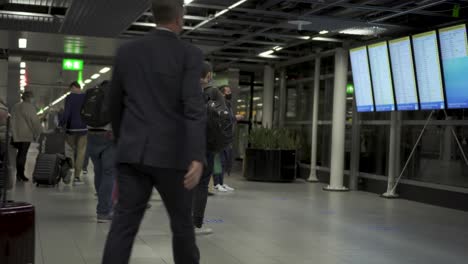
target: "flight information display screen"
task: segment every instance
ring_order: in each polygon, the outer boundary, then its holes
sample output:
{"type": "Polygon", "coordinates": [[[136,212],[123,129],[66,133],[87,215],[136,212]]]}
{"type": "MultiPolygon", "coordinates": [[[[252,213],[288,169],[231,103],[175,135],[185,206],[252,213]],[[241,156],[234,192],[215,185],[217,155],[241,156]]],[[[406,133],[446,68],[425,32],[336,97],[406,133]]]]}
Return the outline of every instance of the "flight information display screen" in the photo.
{"type": "Polygon", "coordinates": [[[374,107],[372,87],[368,57],[367,49],[365,46],[350,50],[350,54],[351,60],[353,77],[355,89],[355,93],[357,109],[358,112],[374,112],[374,107]]]}
{"type": "Polygon", "coordinates": [[[387,42],[381,42],[369,46],[368,48],[373,90],[374,94],[375,103],[375,107],[376,111],[380,112],[385,111],[395,111],[395,101],[394,97],[392,77],[391,72],[389,55],[388,46],[387,42]]]}
{"type": "Polygon", "coordinates": [[[397,110],[404,111],[415,110],[419,110],[419,103],[417,91],[416,78],[414,67],[413,55],[410,37],[403,37],[405,38],[396,39],[389,42],[390,55],[391,61],[393,81],[397,105],[397,110]]]}
{"type": "Polygon", "coordinates": [[[413,43],[418,87],[420,98],[421,109],[424,110],[445,109],[445,99],[444,95],[440,60],[437,37],[437,31],[431,31],[413,36],[413,43]]]}
{"type": "Polygon", "coordinates": [[[442,57],[444,77],[448,108],[453,109],[468,108],[468,49],[466,25],[459,25],[454,27],[444,28],[439,30],[440,42],[442,57]]]}

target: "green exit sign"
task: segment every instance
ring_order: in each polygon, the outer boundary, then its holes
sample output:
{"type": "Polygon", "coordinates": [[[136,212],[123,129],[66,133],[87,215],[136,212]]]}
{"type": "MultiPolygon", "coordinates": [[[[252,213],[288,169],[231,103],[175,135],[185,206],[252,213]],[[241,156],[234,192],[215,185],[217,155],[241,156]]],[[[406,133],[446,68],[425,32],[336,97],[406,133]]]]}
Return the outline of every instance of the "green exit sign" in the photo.
{"type": "Polygon", "coordinates": [[[63,62],[63,70],[72,71],[82,71],[84,67],[84,62],[83,60],[73,59],[64,59],[63,62]]]}

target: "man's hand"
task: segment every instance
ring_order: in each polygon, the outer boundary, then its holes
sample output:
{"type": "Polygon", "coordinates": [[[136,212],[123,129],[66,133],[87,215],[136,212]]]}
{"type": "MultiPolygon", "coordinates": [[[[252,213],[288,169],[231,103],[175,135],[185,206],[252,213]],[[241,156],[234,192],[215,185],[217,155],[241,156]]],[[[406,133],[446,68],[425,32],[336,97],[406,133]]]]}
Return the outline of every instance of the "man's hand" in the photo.
{"type": "Polygon", "coordinates": [[[203,171],[203,165],[201,162],[197,161],[193,161],[191,164],[187,173],[185,176],[184,185],[186,189],[191,190],[195,188],[198,184],[201,178],[203,171]]]}

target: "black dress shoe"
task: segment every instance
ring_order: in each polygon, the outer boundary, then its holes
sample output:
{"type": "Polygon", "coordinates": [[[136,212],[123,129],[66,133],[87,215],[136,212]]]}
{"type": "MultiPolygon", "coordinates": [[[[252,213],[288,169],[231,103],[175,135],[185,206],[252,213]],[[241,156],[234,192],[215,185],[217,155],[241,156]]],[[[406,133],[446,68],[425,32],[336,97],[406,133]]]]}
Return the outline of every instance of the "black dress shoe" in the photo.
{"type": "Polygon", "coordinates": [[[21,180],[25,182],[29,182],[29,179],[25,177],[22,177],[21,180]]]}

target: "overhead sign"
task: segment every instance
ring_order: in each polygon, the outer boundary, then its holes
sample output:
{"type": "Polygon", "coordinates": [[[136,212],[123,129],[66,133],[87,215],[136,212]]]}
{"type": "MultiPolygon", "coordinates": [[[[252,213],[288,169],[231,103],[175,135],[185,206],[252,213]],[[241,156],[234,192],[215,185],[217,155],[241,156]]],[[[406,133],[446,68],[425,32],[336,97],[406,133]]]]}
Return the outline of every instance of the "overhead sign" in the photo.
{"type": "Polygon", "coordinates": [[[72,71],[82,71],[84,67],[84,62],[83,60],[73,59],[63,59],[63,70],[72,71]]]}

